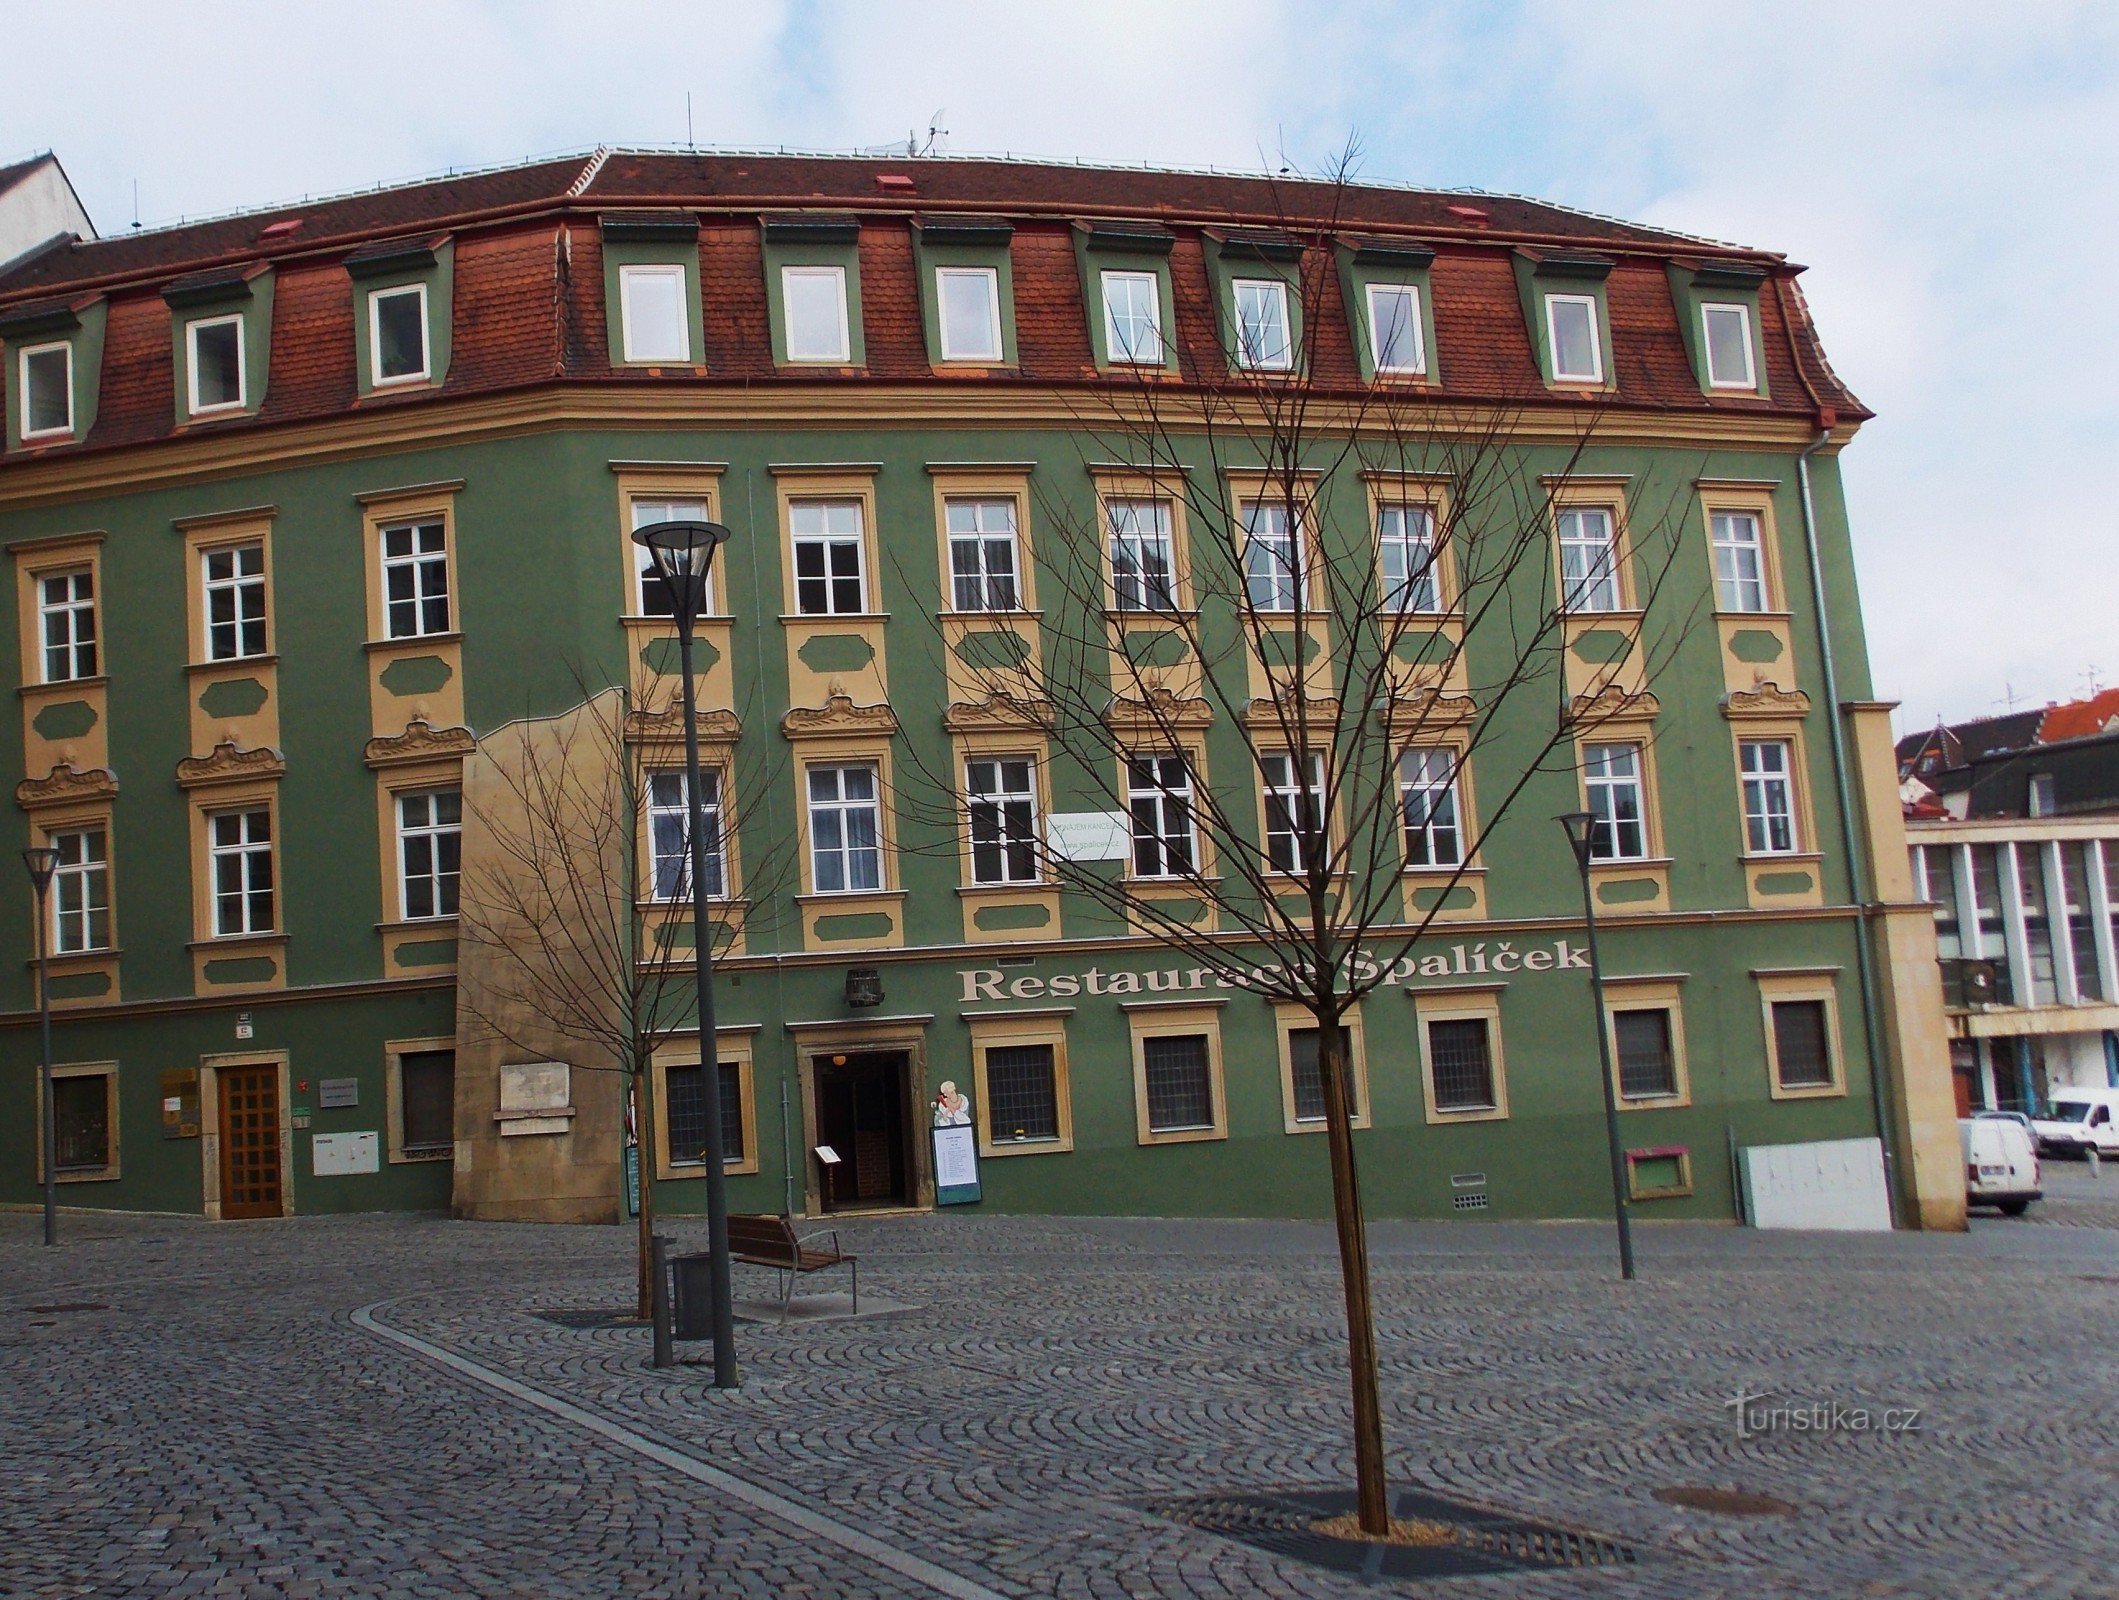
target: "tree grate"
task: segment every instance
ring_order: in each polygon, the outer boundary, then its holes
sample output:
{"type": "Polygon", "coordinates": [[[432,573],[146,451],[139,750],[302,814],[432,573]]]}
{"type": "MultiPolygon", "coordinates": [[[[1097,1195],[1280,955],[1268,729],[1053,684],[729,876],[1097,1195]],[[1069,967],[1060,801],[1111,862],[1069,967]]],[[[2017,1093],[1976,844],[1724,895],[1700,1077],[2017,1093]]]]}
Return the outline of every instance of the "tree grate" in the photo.
{"type": "Polygon", "coordinates": [[[1599,1535],[1522,1518],[1415,1489],[1398,1489],[1392,1499],[1395,1520],[1445,1525],[1453,1535],[1448,1543],[1396,1544],[1318,1533],[1316,1523],[1353,1512],[1356,1497],[1348,1490],[1283,1491],[1267,1493],[1224,1493],[1149,1502],[1147,1510],[1179,1524],[1228,1538],[1283,1557],[1373,1583],[1509,1572],[1634,1566],[1637,1558],[1631,1548],[1599,1535]]]}

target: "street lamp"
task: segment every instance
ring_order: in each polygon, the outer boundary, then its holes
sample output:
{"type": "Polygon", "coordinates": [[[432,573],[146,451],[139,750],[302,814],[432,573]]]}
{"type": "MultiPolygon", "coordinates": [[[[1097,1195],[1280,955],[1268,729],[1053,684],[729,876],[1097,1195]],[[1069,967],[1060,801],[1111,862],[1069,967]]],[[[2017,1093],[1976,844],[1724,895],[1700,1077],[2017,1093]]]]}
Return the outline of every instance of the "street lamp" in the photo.
{"type": "Polygon", "coordinates": [[[740,1385],[734,1338],[717,1037],[711,975],[712,938],[707,915],[707,841],[704,827],[695,680],[693,674],[693,633],[709,594],[709,577],[715,552],[732,534],[721,524],[697,520],[674,520],[649,524],[634,531],[632,538],[650,553],[656,575],[667,589],[678,634],[685,734],[690,874],[697,990],[697,1010],[704,1095],[709,1246],[709,1284],[712,1309],[714,1386],[730,1390],[740,1385]]]}
{"type": "Polygon", "coordinates": [[[56,1113],[52,1062],[47,935],[47,896],[59,859],[59,851],[51,846],[29,847],[20,852],[35,894],[35,937],[41,1041],[43,1185],[43,1241],[46,1246],[56,1245],[56,1113]]]}
{"type": "Polygon", "coordinates": [[[1626,1192],[1626,1177],[1619,1123],[1590,873],[1596,818],[1589,811],[1575,811],[1556,817],[1566,832],[1575,857],[1582,884],[1593,1006],[1606,1121],[1613,1200],[1623,1280],[1634,1280],[1635,1270],[1626,1192]]]}

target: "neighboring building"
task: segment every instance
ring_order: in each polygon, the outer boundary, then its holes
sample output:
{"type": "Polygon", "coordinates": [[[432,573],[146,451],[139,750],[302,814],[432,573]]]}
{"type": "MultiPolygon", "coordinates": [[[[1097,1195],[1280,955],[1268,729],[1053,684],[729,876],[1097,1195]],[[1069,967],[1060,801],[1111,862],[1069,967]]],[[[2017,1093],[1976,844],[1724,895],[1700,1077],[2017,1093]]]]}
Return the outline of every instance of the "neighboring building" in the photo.
{"type": "Polygon", "coordinates": [[[2119,689],[2079,701],[1938,729],[1898,741],[1916,882],[1935,907],[1944,999],[1951,1029],[1953,1078],[1960,1109],[2038,1110],[2061,1087],[2119,1086],[2119,966],[2115,966],[2115,936],[2119,936],[2119,689]]]}
{"type": "Polygon", "coordinates": [[[69,239],[96,239],[96,232],[57,159],[49,152],[0,168],[0,273],[40,250],[47,249],[69,239]]]}
{"type": "MultiPolygon", "coordinates": [[[[1096,808],[1052,762],[1041,730],[958,701],[934,616],[973,611],[987,646],[1036,653],[1048,508],[1152,540],[1165,490],[1082,440],[1082,419],[1152,366],[1171,394],[1229,359],[1227,327],[1264,327],[1300,262],[1284,228],[1318,193],[1299,182],[1008,162],[602,152],[47,250],[0,277],[7,399],[0,532],[15,572],[22,714],[2,735],[26,829],[63,852],[52,922],[66,1199],[230,1217],[410,1206],[487,1216],[613,1218],[622,1206],[620,1086],[580,1047],[527,1052],[492,1036],[493,975],[457,958],[458,877],[494,854],[478,820],[508,762],[581,715],[584,687],[668,684],[670,641],[627,535],[637,521],[702,512],[734,526],[702,657],[721,851],[718,1074],[707,1084],[696,1038],[666,1047],[656,1072],[663,1206],[695,1208],[700,1097],[723,1095],[732,1203],[749,1210],[933,1203],[926,1109],[945,1079],[971,1091],[988,1207],[1057,1212],[1316,1214],[1328,1206],[1315,1055],[1300,1018],[1219,988],[1077,895],[985,866],[911,783],[986,758],[1027,815],[1096,808]],[[959,535],[1005,600],[954,584],[959,535]],[[794,883],[760,867],[800,840],[794,883]],[[807,1152],[829,1143],[846,1158],[830,1181],[807,1152]]],[[[1388,382],[1475,425],[1505,415],[1520,482],[1563,473],[1570,538],[1627,526],[1627,507],[1674,506],[1674,606],[1702,613],[1600,764],[1592,798],[1630,821],[1598,873],[1630,1149],[1652,1214],[1730,1218],[1733,1148],[1889,1134],[1911,1217],[1961,1226],[1963,1198],[1927,907],[1912,893],[1884,706],[1871,699],[1837,456],[1867,414],[1827,367],[1786,260],[1522,200],[1365,187],[1339,197],[1312,377],[1350,402],[1388,382]],[[1818,643],[1833,638],[1848,762],[1838,765],[1818,643]]],[[[1366,1193],[1378,1214],[1594,1215],[1608,1203],[1601,1095],[1586,1030],[1578,879],[1553,815],[1583,803],[1575,774],[1542,772],[1483,850],[1476,890],[1435,948],[1491,983],[1415,974],[1367,999],[1351,1030],[1366,1193]]],[[[29,900],[9,899],[0,1197],[34,1194],[29,900]]],[[[1425,489],[1382,488],[1348,545],[1402,538],[1425,489]]],[[[684,807],[661,724],[640,733],[651,810],[684,807]]],[[[1207,718],[1187,770],[1201,784],[1250,770],[1207,718]]],[[[648,828],[645,922],[674,921],[648,828]]],[[[1639,556],[1609,545],[1614,607],[1639,556]]],[[[1147,857],[1183,823],[1149,805],[1147,857]]]]}

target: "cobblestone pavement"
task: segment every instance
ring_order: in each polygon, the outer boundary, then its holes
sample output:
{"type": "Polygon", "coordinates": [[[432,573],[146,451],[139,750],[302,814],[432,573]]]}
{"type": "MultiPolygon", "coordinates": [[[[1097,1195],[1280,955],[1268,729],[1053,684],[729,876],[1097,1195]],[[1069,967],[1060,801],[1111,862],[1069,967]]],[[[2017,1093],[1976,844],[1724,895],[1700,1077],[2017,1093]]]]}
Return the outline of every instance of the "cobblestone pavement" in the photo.
{"type": "MultiPolygon", "coordinates": [[[[568,1326],[553,1314],[619,1309],[630,1298],[629,1238],[619,1230],[513,1227],[385,1217],[210,1226],[190,1220],[67,1216],[60,1250],[36,1247],[33,1217],[0,1216],[0,1594],[12,1596],[895,1596],[936,1589],[711,1481],[719,1471],[1002,1596],[1350,1596],[1381,1591],[1156,1518],[1142,1504],[1175,1493],[1342,1484],[1351,1476],[1330,1235],[1313,1224],[1014,1220],[959,1215],[874,1219],[849,1228],[866,1288],[919,1307],[893,1316],[741,1331],[744,1389],[716,1395],[701,1367],[653,1372],[642,1330],[568,1326]],[[583,1415],[533,1408],[351,1321],[370,1304],[375,1320],[583,1415]]],[[[1446,1597],[2119,1596],[2119,1233],[2103,1220],[2119,1179],[2048,1170],[2053,1197],[2025,1220],[1978,1219],[1970,1236],[1814,1237],[1671,1225],[1641,1228],[1642,1281],[1616,1284],[1608,1230],[1586,1225],[1379,1224],[1374,1238],[1389,1442],[1399,1481],[1621,1538],[1640,1555],[1633,1568],[1430,1582],[1421,1591],[1446,1597]],[[1800,1405],[1921,1408],[1918,1432],[1774,1433],[1741,1440],[1727,1403],[1741,1389],[1800,1405]],[[1672,1486],[1741,1489],[1791,1502],[1795,1516],[1732,1517],[1679,1509],[1652,1495],[1672,1486]]]]}

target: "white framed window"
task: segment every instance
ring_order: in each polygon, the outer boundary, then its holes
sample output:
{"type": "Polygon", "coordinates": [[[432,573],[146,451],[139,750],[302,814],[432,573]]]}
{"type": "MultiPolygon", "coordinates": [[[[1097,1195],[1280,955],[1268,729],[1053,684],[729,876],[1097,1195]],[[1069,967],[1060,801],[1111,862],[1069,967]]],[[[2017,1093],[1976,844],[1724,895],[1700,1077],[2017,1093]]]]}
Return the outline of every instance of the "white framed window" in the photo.
{"type": "Polygon", "coordinates": [[[423,283],[373,291],[368,295],[371,383],[377,385],[424,380],[429,376],[427,325],[427,290],[423,283]]]}
{"type": "Polygon", "coordinates": [[[458,908],[462,802],[458,789],[399,794],[396,798],[401,897],[400,914],[405,920],[422,920],[455,916],[458,908]]]}
{"type": "Polygon", "coordinates": [[[1701,306],[1702,332],[1710,388],[1756,389],[1750,310],[1746,304],[1705,303],[1701,306]]]}
{"type": "Polygon", "coordinates": [[[1711,539],[1714,557],[1718,607],[1725,612],[1756,613],[1768,609],[1761,519],[1753,512],[1715,511],[1710,517],[1711,539]]]}
{"type": "Polygon", "coordinates": [[[1741,740],[1739,745],[1747,850],[1754,854],[1789,854],[1800,848],[1795,815],[1791,742],[1772,738],[1768,740],[1741,740]]]}
{"type": "MultiPolygon", "coordinates": [[[[674,616],[674,606],[667,586],[656,573],[652,554],[629,539],[635,575],[633,599],[637,616],[674,616]]],[[[709,520],[706,502],[696,500],[635,499],[630,502],[631,523],[634,530],[661,522],[709,520]]],[[[718,614],[712,592],[718,581],[714,569],[710,569],[703,614],[718,614]]]]}
{"type": "Polygon", "coordinates": [[[1373,283],[1367,286],[1366,295],[1373,366],[1379,374],[1420,376],[1426,369],[1418,287],[1410,284],[1373,283]]]}
{"type": "Polygon", "coordinates": [[[794,501],[788,509],[794,561],[797,610],[801,615],[854,615],[867,611],[861,501],[843,500],[794,501]]]}
{"type": "Polygon", "coordinates": [[[966,763],[966,795],[972,875],[975,884],[1036,883],[1041,877],[1034,762],[1026,758],[977,759],[966,763]]]}
{"type": "Polygon", "coordinates": [[[946,361],[1000,362],[1004,357],[997,270],[990,268],[937,267],[935,273],[941,356],[946,361]]]}
{"type": "Polygon", "coordinates": [[[1587,808],[1592,815],[1590,855],[1596,861],[1643,860],[1648,854],[1642,748],[1638,743],[1603,743],[1583,746],[1584,779],[1587,808]]]}
{"type": "Polygon", "coordinates": [[[1454,751],[1441,747],[1411,748],[1399,760],[1399,784],[1407,866],[1412,867],[1454,867],[1462,861],[1462,841],[1457,789],[1457,766],[1454,751]]]}
{"type": "Polygon", "coordinates": [[[243,408],[247,402],[246,367],[243,336],[244,318],[239,314],[190,322],[186,327],[189,412],[194,415],[243,408]]]}
{"type": "Polygon", "coordinates": [[[1431,613],[1440,611],[1440,588],[1437,578],[1433,515],[1427,507],[1403,505],[1381,505],[1378,510],[1378,534],[1385,607],[1407,613],[1431,613]]]}
{"type": "Polygon", "coordinates": [[[1189,762],[1181,755],[1134,757],[1127,762],[1127,798],[1131,819],[1132,875],[1145,878],[1186,876],[1196,872],[1198,859],[1193,814],[1193,790],[1189,762]]]}
{"type": "Polygon", "coordinates": [[[227,661],[267,654],[266,591],[262,541],[201,551],[206,654],[209,661],[227,661]]]}
{"type": "Polygon", "coordinates": [[[1557,518],[1561,572],[1563,587],[1562,609],[1571,612],[1602,613],[1622,610],[1622,595],[1619,577],[1615,523],[1611,512],[1603,509],[1577,508],[1560,511],[1557,518]]]}
{"type": "MultiPolygon", "coordinates": [[[[682,901],[690,898],[690,850],[686,799],[687,773],[679,769],[650,772],[647,781],[651,897],[658,901],[682,901]]],[[[720,899],[726,896],[726,862],[721,771],[707,766],[701,770],[701,831],[706,850],[705,887],[709,899],[720,899]]]]}
{"type": "Polygon", "coordinates": [[[1309,755],[1307,783],[1300,782],[1298,761],[1293,753],[1265,753],[1258,757],[1264,788],[1266,853],[1269,864],[1277,871],[1293,874],[1310,870],[1312,852],[1323,846],[1324,764],[1321,752],[1309,755]]]}
{"type": "Polygon", "coordinates": [[[59,853],[51,884],[51,949],[58,955],[107,950],[110,945],[107,844],[106,830],[96,827],[50,833],[47,844],[59,853]]]}
{"type": "Polygon", "coordinates": [[[1553,379],[1557,381],[1604,382],[1604,369],[1596,299],[1593,295],[1546,294],[1544,302],[1553,379]]]}
{"type": "Polygon", "coordinates": [[[945,523],[951,567],[951,604],[959,612],[1015,611],[1022,606],[1018,584],[1016,503],[1012,498],[992,499],[950,499],[945,502],[945,523]]]}
{"type": "Polygon", "coordinates": [[[1170,504],[1160,499],[1117,499],[1107,503],[1115,611],[1168,612],[1176,609],[1170,504]]]}
{"type": "Polygon", "coordinates": [[[837,266],[785,266],[781,270],[785,352],[789,362],[846,363],[851,360],[847,311],[845,269],[837,266]]]}
{"type": "Polygon", "coordinates": [[[63,341],[22,348],[19,358],[19,389],[22,407],[20,433],[24,440],[71,433],[73,426],[72,383],[72,354],[70,342],[63,341]]]}
{"type": "Polygon", "coordinates": [[[1285,501],[1247,501],[1243,508],[1247,597],[1252,609],[1263,612],[1294,612],[1302,606],[1302,554],[1297,531],[1285,501]]]}
{"type": "Polygon", "coordinates": [[[685,269],[679,265],[640,264],[619,267],[623,356],[627,363],[684,362],[691,361],[685,269]]]}
{"type": "Polygon", "coordinates": [[[64,572],[41,574],[37,581],[44,682],[70,681],[97,676],[100,667],[93,571],[85,567],[64,572]]]}
{"type": "Polygon", "coordinates": [[[387,637],[395,639],[448,633],[451,625],[445,526],[439,521],[387,525],[381,529],[382,565],[387,637]]]}
{"type": "Polygon", "coordinates": [[[812,892],[841,893],[878,890],[882,886],[878,768],[871,763],[834,766],[813,766],[807,769],[808,816],[812,859],[812,892]]]}
{"type": "Polygon", "coordinates": [[[268,809],[215,813],[208,820],[213,902],[213,932],[218,938],[272,932],[275,926],[275,892],[271,818],[268,809]]]}
{"type": "Polygon", "coordinates": [[[1158,274],[1151,272],[1106,270],[1101,273],[1107,356],[1112,363],[1159,365],[1165,361],[1158,274]]]}
{"type": "Polygon", "coordinates": [[[1284,371],[1292,369],[1293,357],[1286,284],[1278,279],[1236,279],[1232,285],[1236,317],[1237,347],[1234,360],[1239,367],[1264,371],[1284,371]]]}

